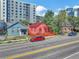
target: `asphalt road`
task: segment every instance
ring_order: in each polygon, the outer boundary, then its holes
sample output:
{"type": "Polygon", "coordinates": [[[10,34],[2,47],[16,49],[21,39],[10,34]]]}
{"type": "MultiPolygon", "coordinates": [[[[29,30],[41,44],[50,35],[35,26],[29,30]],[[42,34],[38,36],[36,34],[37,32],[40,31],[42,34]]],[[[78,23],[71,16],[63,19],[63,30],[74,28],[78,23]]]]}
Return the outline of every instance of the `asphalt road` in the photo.
{"type": "MultiPolygon", "coordinates": [[[[58,37],[50,38],[50,39],[44,41],[34,42],[32,43],[32,42],[25,42],[25,43],[11,43],[11,44],[7,44],[6,45],[4,44],[4,45],[0,45],[0,59],[7,59],[7,57],[15,56],[16,57],[18,55],[19,57],[14,59],[64,59],[64,58],[68,58],[68,59],[71,58],[72,59],[73,56],[76,56],[73,58],[78,59],[79,58],[79,54],[76,54],[77,53],[79,52],[79,42],[73,44],[69,44],[66,46],[57,47],[57,48],[51,48],[52,47],[54,46],[62,45],[66,43],[69,43],[69,42],[75,42],[75,41],[79,41],[79,36],[76,36],[76,37],[66,37],[66,36],[61,37],[61,36],[57,36],[58,37]],[[41,48],[43,51],[39,52],[41,48]],[[50,47],[51,49],[47,49],[48,48],[50,47]],[[43,50],[45,49],[46,51],[43,50]],[[34,53],[33,51],[35,51],[34,53]],[[36,53],[36,51],[38,52],[36,53]],[[21,54],[23,54],[22,56],[21,54]],[[71,56],[73,54],[73,56],[71,56]],[[69,57],[70,55],[71,57],[69,57]],[[23,56],[23,55],[25,55],[23,56]],[[46,50],[47,49],[47,50],[46,50]],[[38,51],[37,50],[38,50],[38,51]],[[75,55],[74,55],[75,54],[75,55]],[[68,57],[69,57],[69,58],[68,57]]],[[[9,59],[10,59],[10,58],[9,59]]]]}
{"type": "Polygon", "coordinates": [[[75,45],[71,45],[59,48],[53,49],[46,51],[34,54],[21,57],[17,58],[14,59],[66,59],[64,58],[70,59],[79,59],[79,56],[77,55],[76,54],[74,58],[73,57],[69,58],[67,58],[68,56],[73,54],[79,52],[79,44],[73,44],[75,45]]]}

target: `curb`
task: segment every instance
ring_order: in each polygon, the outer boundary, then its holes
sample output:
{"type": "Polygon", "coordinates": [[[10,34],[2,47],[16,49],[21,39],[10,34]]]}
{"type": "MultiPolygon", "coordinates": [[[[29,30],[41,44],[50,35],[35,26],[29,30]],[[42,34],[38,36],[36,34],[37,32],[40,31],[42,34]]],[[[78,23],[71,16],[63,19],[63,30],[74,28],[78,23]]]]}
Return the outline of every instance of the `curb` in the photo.
{"type": "Polygon", "coordinates": [[[59,35],[55,35],[53,36],[45,37],[46,39],[50,39],[55,37],[59,35]]]}
{"type": "Polygon", "coordinates": [[[22,43],[20,42],[24,43],[22,42],[28,42],[28,40],[24,39],[19,39],[21,40],[16,40],[4,41],[0,44],[1,45],[9,44],[13,44],[13,42],[18,43],[22,43]]]}

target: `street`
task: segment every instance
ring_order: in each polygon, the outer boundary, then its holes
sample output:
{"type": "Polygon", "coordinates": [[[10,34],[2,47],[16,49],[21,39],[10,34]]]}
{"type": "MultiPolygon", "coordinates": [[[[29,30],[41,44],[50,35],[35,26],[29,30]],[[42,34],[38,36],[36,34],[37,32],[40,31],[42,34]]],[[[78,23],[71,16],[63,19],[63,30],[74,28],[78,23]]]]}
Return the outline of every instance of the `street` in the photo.
{"type": "Polygon", "coordinates": [[[48,0],[0,0],[0,59],[79,59],[79,0],[48,0]]]}
{"type": "Polygon", "coordinates": [[[44,41],[35,42],[31,42],[19,43],[14,43],[8,44],[0,45],[0,59],[78,59],[79,57],[79,52],[78,54],[79,50],[79,36],[72,37],[64,36],[58,36],[51,38],[44,41]]]}

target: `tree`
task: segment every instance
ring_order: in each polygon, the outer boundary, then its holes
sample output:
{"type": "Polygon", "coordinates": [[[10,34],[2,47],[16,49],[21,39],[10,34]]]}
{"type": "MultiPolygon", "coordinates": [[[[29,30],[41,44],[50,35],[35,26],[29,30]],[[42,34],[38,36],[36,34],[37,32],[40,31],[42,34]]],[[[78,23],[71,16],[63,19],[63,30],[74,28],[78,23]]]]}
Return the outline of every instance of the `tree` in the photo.
{"type": "Polygon", "coordinates": [[[59,10],[59,13],[57,17],[59,21],[59,25],[62,26],[62,23],[66,21],[64,20],[67,20],[66,11],[65,10],[61,10],[60,12],[59,10]]]}
{"type": "Polygon", "coordinates": [[[54,31],[58,33],[59,33],[61,29],[60,24],[60,20],[58,19],[58,15],[54,17],[54,22],[53,20],[54,27],[54,31]]]}
{"type": "Polygon", "coordinates": [[[55,18],[54,23],[55,21],[54,25],[55,24],[57,29],[56,29],[58,33],[61,32],[61,28],[63,24],[63,22],[64,24],[67,19],[66,12],[65,10],[60,10],[62,11],[59,11],[58,15],[55,16],[55,18]]]}
{"type": "Polygon", "coordinates": [[[50,10],[48,10],[45,15],[45,17],[53,17],[54,16],[54,12],[53,12],[50,10]]]}
{"type": "Polygon", "coordinates": [[[76,27],[79,27],[79,17],[72,16],[68,16],[68,20],[73,27],[74,30],[76,27]]]}
{"type": "Polygon", "coordinates": [[[28,25],[29,24],[29,20],[21,20],[20,22],[25,25],[28,25]]]}
{"type": "Polygon", "coordinates": [[[45,15],[43,19],[43,22],[48,25],[51,29],[53,32],[53,26],[54,26],[53,22],[54,18],[54,12],[53,12],[50,10],[48,10],[45,15]]]}
{"type": "Polygon", "coordinates": [[[79,17],[76,17],[76,27],[79,27],[79,17]]]}
{"type": "Polygon", "coordinates": [[[54,12],[53,12],[50,10],[48,10],[44,17],[43,22],[47,24],[52,30],[53,31],[59,33],[61,29],[62,24],[66,19],[66,11],[65,10],[61,10],[57,16],[54,16],[54,12]]]}

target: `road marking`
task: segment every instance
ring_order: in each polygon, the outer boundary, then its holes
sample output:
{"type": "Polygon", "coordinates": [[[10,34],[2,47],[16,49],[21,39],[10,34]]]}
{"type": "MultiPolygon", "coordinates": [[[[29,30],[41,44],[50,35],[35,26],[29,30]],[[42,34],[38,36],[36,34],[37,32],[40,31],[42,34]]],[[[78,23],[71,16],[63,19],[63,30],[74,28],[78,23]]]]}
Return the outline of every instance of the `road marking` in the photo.
{"type": "MultiPolygon", "coordinates": [[[[4,44],[0,44],[0,46],[4,45],[2,46],[13,44],[15,43],[6,43],[4,44]]],[[[16,44],[22,43],[26,43],[24,42],[16,42],[16,44]]]]}
{"type": "Polygon", "coordinates": [[[40,58],[34,58],[37,59],[46,59],[44,58],[49,57],[56,54],[61,52],[62,51],[58,51],[54,52],[52,55],[52,53],[48,54],[48,53],[44,55],[39,57],[40,58]]]}
{"type": "Polygon", "coordinates": [[[14,45],[14,44],[11,46],[4,46],[0,47],[0,49],[4,49],[8,48],[17,47],[21,45],[25,45],[25,42],[24,44],[20,44],[14,45]]]}
{"type": "MultiPolygon", "coordinates": [[[[26,47],[31,48],[35,46],[37,46],[40,47],[40,45],[33,43],[32,44],[28,44],[28,45],[25,44],[25,45],[23,44],[23,45],[21,44],[20,45],[15,45],[10,47],[8,45],[7,47],[0,48],[0,52],[5,52],[5,51],[13,50],[14,49],[26,48],[26,47]],[[22,45],[22,46],[21,46],[22,45]],[[13,48],[14,47],[14,48],[13,48]],[[4,49],[3,49],[4,48],[4,49]]],[[[45,45],[45,44],[42,44],[45,45]]]]}
{"type": "Polygon", "coordinates": [[[0,52],[2,52],[9,51],[14,49],[18,49],[23,48],[28,46],[21,46],[23,47],[17,46],[17,48],[12,48],[14,47],[5,49],[0,50],[0,52]]]}
{"type": "Polygon", "coordinates": [[[75,41],[74,41],[63,44],[58,45],[49,47],[43,48],[38,50],[27,52],[19,54],[18,54],[11,56],[7,57],[7,59],[11,59],[18,58],[29,55],[38,53],[46,51],[53,49],[62,47],[70,45],[77,43],[79,43],[79,40],[75,41]]]}
{"type": "Polygon", "coordinates": [[[67,59],[75,55],[79,54],[79,52],[72,54],[64,58],[65,59],[67,59]]]}

